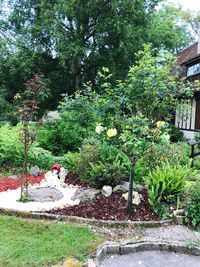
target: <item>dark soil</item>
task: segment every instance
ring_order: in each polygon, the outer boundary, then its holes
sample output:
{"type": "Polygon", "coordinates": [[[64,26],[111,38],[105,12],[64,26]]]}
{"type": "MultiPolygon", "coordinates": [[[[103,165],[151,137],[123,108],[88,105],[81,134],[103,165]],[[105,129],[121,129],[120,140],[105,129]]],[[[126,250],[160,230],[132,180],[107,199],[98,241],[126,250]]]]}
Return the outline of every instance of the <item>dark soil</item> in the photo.
{"type": "Polygon", "coordinates": [[[127,202],[123,196],[119,193],[114,193],[108,197],[102,196],[98,196],[96,200],[92,202],[82,203],[78,205],[68,207],[63,209],[53,210],[48,213],[63,215],[77,216],[81,217],[102,220],[123,220],[142,221],[159,220],[158,216],[153,212],[148,203],[147,191],[143,190],[142,192],[138,192],[143,195],[143,199],[139,205],[134,205],[133,211],[133,215],[129,219],[127,213],[127,202]]]}
{"type": "Polygon", "coordinates": [[[78,175],[73,173],[69,172],[66,177],[65,179],[65,183],[68,184],[70,184],[76,186],[76,185],[79,186],[87,188],[91,187],[89,185],[89,183],[82,181],[80,181],[79,177],[78,179],[78,175]]]}

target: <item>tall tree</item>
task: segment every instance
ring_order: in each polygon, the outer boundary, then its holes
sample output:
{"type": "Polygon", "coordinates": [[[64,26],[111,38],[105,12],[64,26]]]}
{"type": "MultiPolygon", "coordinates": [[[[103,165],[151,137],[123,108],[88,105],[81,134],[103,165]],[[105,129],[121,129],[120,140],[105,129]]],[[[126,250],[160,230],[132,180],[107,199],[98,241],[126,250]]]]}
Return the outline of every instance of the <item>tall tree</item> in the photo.
{"type": "Polygon", "coordinates": [[[1,61],[3,50],[0,53],[0,70],[2,79],[0,74],[0,85],[3,81],[12,98],[17,91],[24,90],[23,83],[37,73],[43,73],[46,79],[46,84],[51,90],[51,97],[43,105],[45,109],[51,109],[55,108],[63,93],[72,93],[81,88],[84,83],[91,81],[94,87],[97,87],[98,82],[97,73],[103,66],[108,67],[113,74],[112,78],[113,82],[118,79],[123,79],[126,75],[130,66],[135,62],[135,53],[141,49],[144,43],[152,43],[154,47],[163,47],[167,49],[173,49],[182,46],[186,43],[185,32],[177,26],[173,25],[177,15],[170,15],[169,24],[166,17],[168,13],[154,9],[161,0],[48,0],[1,0],[8,3],[0,22],[0,36],[8,43],[10,48],[5,60],[1,61]],[[158,24],[161,24],[160,29],[158,24]]]}
{"type": "Polygon", "coordinates": [[[140,48],[143,43],[147,41],[145,32],[149,22],[150,16],[159,0],[123,0],[68,0],[70,1],[60,0],[49,1],[43,0],[15,0],[10,6],[11,14],[8,22],[2,31],[9,30],[8,35],[15,32],[17,45],[27,49],[32,52],[37,53],[44,54],[52,59],[59,58],[59,62],[68,75],[68,83],[66,87],[74,88],[75,90],[79,89],[82,81],[93,80],[98,69],[105,65],[110,67],[116,76],[119,78],[133,61],[133,55],[140,48]]]}
{"type": "Polygon", "coordinates": [[[163,48],[167,50],[171,50],[173,52],[177,52],[181,50],[190,43],[193,39],[189,28],[189,24],[183,17],[183,11],[179,8],[173,6],[167,5],[163,5],[155,14],[150,25],[148,33],[149,35],[149,39],[152,43],[155,48],[163,48]]]}

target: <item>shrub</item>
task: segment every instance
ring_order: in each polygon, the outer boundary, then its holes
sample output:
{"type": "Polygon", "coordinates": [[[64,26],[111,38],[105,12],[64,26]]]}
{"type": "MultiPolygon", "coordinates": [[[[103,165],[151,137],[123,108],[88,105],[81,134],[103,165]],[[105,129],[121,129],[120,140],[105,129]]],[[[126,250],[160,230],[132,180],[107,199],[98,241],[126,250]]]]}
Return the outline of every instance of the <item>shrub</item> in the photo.
{"type": "Polygon", "coordinates": [[[32,147],[30,151],[29,152],[29,163],[31,166],[36,165],[37,165],[41,168],[40,169],[46,170],[50,169],[50,168],[53,164],[57,163],[56,157],[53,156],[51,152],[40,147],[32,147]]]}
{"type": "Polygon", "coordinates": [[[88,181],[92,183],[93,181],[93,177],[90,176],[90,174],[91,164],[94,163],[99,162],[100,159],[99,154],[99,145],[98,143],[96,144],[87,143],[85,142],[80,149],[80,151],[78,157],[76,171],[78,172],[80,179],[88,181]]]}
{"type": "Polygon", "coordinates": [[[193,160],[193,165],[195,169],[200,170],[200,158],[199,157],[195,157],[193,160]]]}
{"type": "Polygon", "coordinates": [[[21,142],[19,140],[19,131],[21,127],[21,125],[19,125],[15,127],[10,126],[9,124],[6,124],[0,127],[0,164],[3,165],[9,165],[18,167],[22,164],[23,160],[23,146],[21,142]]]}
{"type": "Polygon", "coordinates": [[[148,178],[148,193],[149,201],[150,205],[154,207],[155,206],[163,202],[169,202],[173,200],[175,196],[177,196],[183,191],[185,187],[186,181],[189,177],[193,176],[197,173],[196,172],[186,166],[182,167],[181,166],[171,167],[168,163],[164,163],[161,168],[157,166],[155,170],[154,171],[149,173],[148,178]]]}
{"type": "Polygon", "coordinates": [[[197,181],[191,188],[190,186],[189,199],[189,200],[187,204],[187,213],[186,222],[196,228],[200,228],[200,181],[197,181]]]}
{"type": "Polygon", "coordinates": [[[103,185],[109,185],[114,186],[118,184],[123,180],[127,180],[129,176],[130,162],[128,156],[114,146],[106,143],[100,145],[98,142],[95,144],[90,144],[92,143],[85,144],[81,147],[78,160],[77,167],[77,171],[79,174],[81,179],[87,181],[91,184],[97,187],[101,187],[103,185]]]}
{"type": "Polygon", "coordinates": [[[68,153],[62,156],[54,156],[51,152],[40,147],[32,147],[29,153],[29,159],[30,165],[37,165],[41,168],[40,169],[46,170],[50,169],[51,166],[56,163],[68,170],[74,172],[76,168],[77,158],[77,153],[68,152],[68,153]]]}
{"type": "Polygon", "coordinates": [[[168,161],[169,165],[173,167],[180,166],[189,166],[191,162],[191,161],[189,157],[190,153],[190,146],[185,143],[184,143],[178,142],[180,143],[172,144],[164,144],[166,145],[159,144],[155,144],[150,146],[145,152],[143,156],[137,162],[135,168],[136,178],[138,182],[142,183],[146,183],[146,176],[147,178],[149,172],[155,170],[156,166],[161,166],[163,162],[168,161]]]}
{"type": "Polygon", "coordinates": [[[109,185],[114,186],[121,183],[121,181],[126,180],[128,179],[130,170],[130,162],[128,156],[124,153],[112,145],[102,144],[104,145],[101,145],[99,150],[100,156],[100,160],[99,162],[90,164],[91,165],[90,176],[91,178],[94,182],[96,186],[100,187],[103,185],[109,185]]]}
{"type": "MultiPolygon", "coordinates": [[[[52,152],[53,154],[58,155],[64,154],[68,151],[77,151],[81,144],[84,138],[88,137],[91,130],[91,126],[85,124],[84,119],[85,114],[81,113],[78,116],[76,111],[68,111],[61,114],[61,119],[53,123],[47,123],[41,128],[38,140],[40,146],[52,152]]],[[[92,127],[95,128],[95,122],[92,127]]]]}
{"type": "Polygon", "coordinates": [[[55,157],[58,158],[57,162],[62,166],[69,171],[74,172],[76,172],[78,159],[78,153],[75,153],[69,152],[64,155],[60,157],[55,157]]]}
{"type": "Polygon", "coordinates": [[[181,142],[185,141],[184,135],[182,131],[180,130],[175,126],[171,125],[169,129],[170,139],[170,140],[172,143],[181,142]]]}

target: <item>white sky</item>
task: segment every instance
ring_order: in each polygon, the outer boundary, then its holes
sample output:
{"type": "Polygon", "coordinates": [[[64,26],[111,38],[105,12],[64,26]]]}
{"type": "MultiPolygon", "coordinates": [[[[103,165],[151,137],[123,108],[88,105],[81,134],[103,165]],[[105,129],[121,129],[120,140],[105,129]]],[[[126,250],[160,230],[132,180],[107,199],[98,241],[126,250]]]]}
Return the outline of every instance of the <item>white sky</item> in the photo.
{"type": "Polygon", "coordinates": [[[196,11],[194,12],[200,11],[200,0],[168,0],[168,2],[170,2],[174,4],[180,4],[183,8],[185,10],[190,9],[192,11],[196,11]]]}

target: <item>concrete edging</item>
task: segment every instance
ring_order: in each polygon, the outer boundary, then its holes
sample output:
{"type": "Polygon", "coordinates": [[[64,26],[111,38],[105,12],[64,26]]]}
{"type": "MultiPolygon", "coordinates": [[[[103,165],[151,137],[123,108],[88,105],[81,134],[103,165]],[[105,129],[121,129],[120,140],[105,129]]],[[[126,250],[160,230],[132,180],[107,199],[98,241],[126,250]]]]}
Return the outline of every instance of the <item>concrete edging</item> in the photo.
{"type": "MultiPolygon", "coordinates": [[[[191,249],[183,245],[172,244],[163,242],[158,243],[160,242],[155,243],[151,242],[144,242],[132,244],[124,244],[108,242],[104,244],[97,250],[95,258],[93,262],[95,267],[99,267],[102,261],[106,256],[116,254],[122,255],[127,254],[144,251],[158,250],[163,251],[173,252],[186,254],[191,255],[200,256],[200,248],[196,247],[191,249]]],[[[89,263],[88,266],[89,267],[89,263]]]]}
{"type": "Polygon", "coordinates": [[[92,219],[85,218],[76,216],[60,215],[45,213],[33,212],[23,211],[19,211],[12,209],[6,209],[0,208],[0,214],[11,215],[13,215],[25,218],[38,219],[42,219],[53,220],[69,222],[80,223],[84,223],[98,226],[117,227],[152,227],[167,226],[172,224],[173,220],[172,219],[168,220],[154,221],[114,221],[108,220],[108,221],[92,219]]]}

